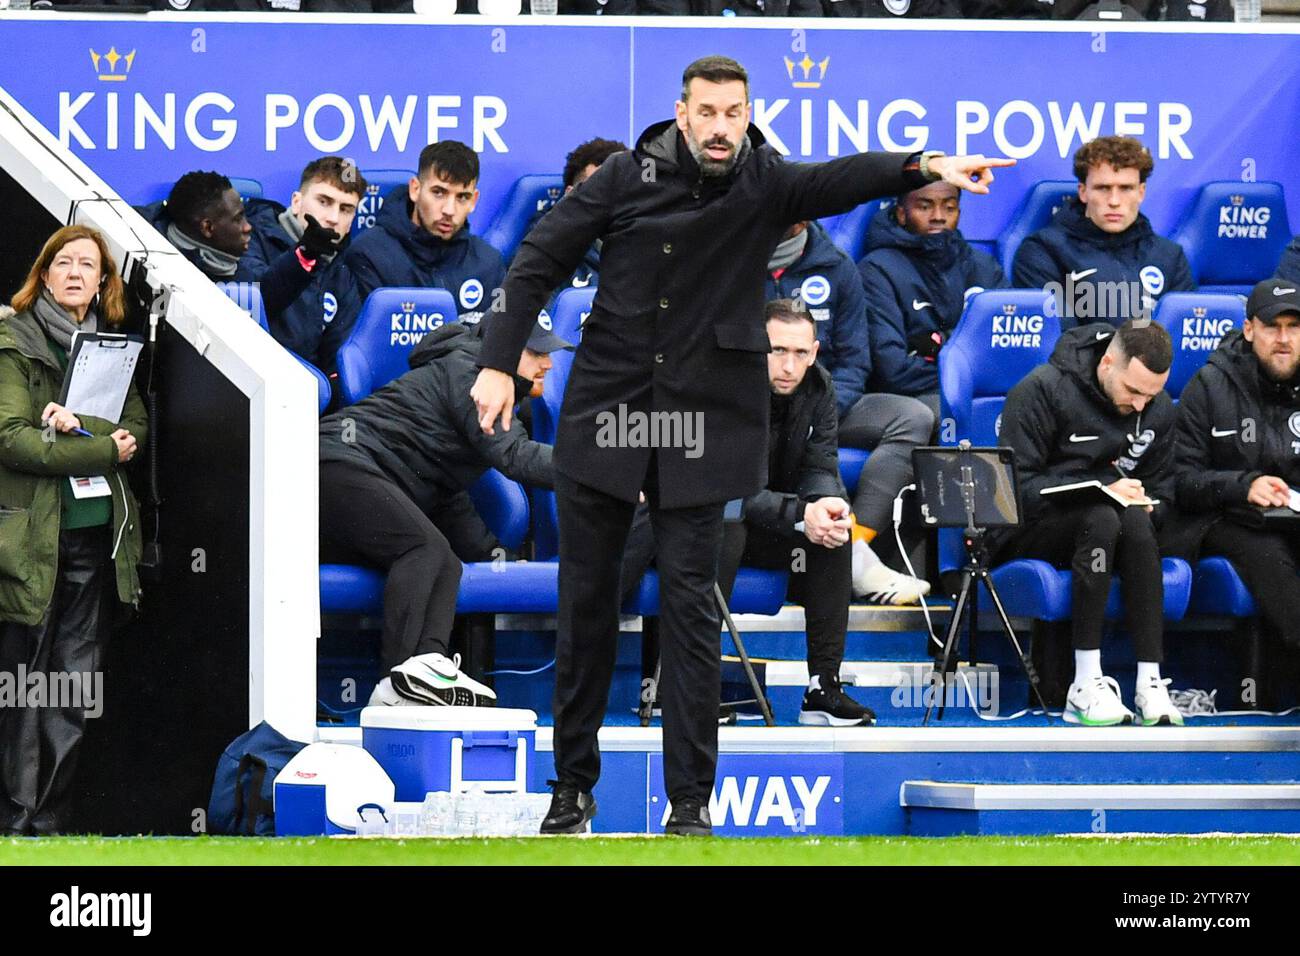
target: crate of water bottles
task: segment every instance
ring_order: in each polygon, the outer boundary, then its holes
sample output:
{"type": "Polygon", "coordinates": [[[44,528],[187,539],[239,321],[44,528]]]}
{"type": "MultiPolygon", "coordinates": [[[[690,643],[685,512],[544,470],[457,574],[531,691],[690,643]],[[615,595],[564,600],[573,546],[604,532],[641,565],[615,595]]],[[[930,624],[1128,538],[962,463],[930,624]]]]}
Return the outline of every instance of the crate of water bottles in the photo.
{"type": "Polygon", "coordinates": [[[537,835],[550,803],[549,793],[487,792],[472,784],[469,789],[459,792],[434,792],[427,794],[423,802],[394,802],[387,805],[372,804],[360,809],[355,832],[357,836],[413,837],[508,837],[537,835]]]}

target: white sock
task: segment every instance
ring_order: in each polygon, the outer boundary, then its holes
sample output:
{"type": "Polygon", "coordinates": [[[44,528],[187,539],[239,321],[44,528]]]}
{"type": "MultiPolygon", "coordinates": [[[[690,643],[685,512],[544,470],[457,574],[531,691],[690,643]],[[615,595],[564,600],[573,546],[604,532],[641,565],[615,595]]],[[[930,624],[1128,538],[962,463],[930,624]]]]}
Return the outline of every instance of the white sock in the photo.
{"type": "Polygon", "coordinates": [[[854,540],[851,546],[852,550],[852,575],[856,580],[869,569],[882,562],[868,543],[861,540],[854,540]]]}
{"type": "Polygon", "coordinates": [[[1086,680],[1103,676],[1100,657],[1100,649],[1090,650],[1079,650],[1075,649],[1075,673],[1074,682],[1079,683],[1086,680]]]}
{"type": "Polygon", "coordinates": [[[1136,683],[1139,688],[1147,685],[1152,681],[1158,681],[1161,679],[1160,670],[1160,666],[1158,662],[1143,662],[1139,661],[1137,664],[1137,676],[1136,683]]]}

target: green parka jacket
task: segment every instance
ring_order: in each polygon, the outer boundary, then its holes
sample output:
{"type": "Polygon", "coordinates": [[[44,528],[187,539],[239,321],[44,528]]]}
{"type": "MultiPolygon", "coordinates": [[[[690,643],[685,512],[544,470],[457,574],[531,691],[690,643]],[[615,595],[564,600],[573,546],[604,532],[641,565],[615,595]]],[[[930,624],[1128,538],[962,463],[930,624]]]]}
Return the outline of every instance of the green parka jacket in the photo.
{"type": "Polygon", "coordinates": [[[41,413],[49,402],[58,400],[64,375],[35,319],[27,312],[17,314],[6,308],[0,311],[0,620],[24,624],[38,624],[51,603],[57,572],[62,483],[70,476],[104,475],[112,487],[112,536],[118,599],[137,607],[140,594],[137,566],[143,549],[139,510],[124,472],[119,465],[116,443],[108,436],[119,427],[127,428],[143,448],[147,435],[147,412],[134,386],[128,392],[121,423],[113,423],[72,410],[93,438],[57,432],[41,426],[41,413]]]}

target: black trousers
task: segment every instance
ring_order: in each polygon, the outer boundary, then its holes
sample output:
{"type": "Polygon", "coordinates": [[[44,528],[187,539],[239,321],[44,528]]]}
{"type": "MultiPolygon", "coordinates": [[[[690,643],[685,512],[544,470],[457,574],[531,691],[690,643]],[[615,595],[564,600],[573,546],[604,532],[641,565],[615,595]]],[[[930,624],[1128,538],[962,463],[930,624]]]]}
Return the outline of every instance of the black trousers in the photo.
{"type": "Polygon", "coordinates": [[[1237,570],[1254,599],[1265,622],[1278,633],[1289,648],[1300,649],[1300,563],[1296,557],[1300,552],[1300,536],[1266,529],[1250,529],[1225,519],[1211,525],[1202,542],[1202,555],[1216,555],[1228,558],[1237,570]]]}
{"type": "Polygon", "coordinates": [[[86,697],[102,688],[101,660],[111,625],[111,602],[115,597],[115,568],[111,557],[111,527],[103,526],[62,532],[59,537],[58,570],[51,605],[38,625],[5,624],[0,629],[0,669],[16,680],[22,666],[29,675],[43,674],[50,691],[58,685],[71,689],[65,678],[79,673],[82,689],[81,701],[46,698],[41,706],[23,706],[0,710],[0,791],[7,797],[0,805],[0,832],[7,830],[23,834],[51,834],[60,832],[71,811],[72,785],[88,713],[84,706],[62,706],[71,703],[103,705],[86,697]]]}
{"type": "Polygon", "coordinates": [[[1070,508],[1052,508],[999,549],[998,562],[1019,558],[1036,558],[1072,571],[1072,644],[1076,650],[1100,649],[1104,620],[1104,613],[1113,577],[1118,574],[1124,599],[1126,622],[1139,661],[1158,662],[1163,661],[1163,575],[1155,530],[1149,514],[1141,508],[1103,503],[1070,508]]]}
{"type": "MultiPolygon", "coordinates": [[[[667,795],[674,802],[690,795],[706,801],[712,793],[717,761],[717,722],[721,685],[720,660],[720,615],[713,592],[722,535],[723,503],[671,510],[659,507],[652,461],[646,487],[660,579],[661,679],[658,692],[663,712],[664,772],[667,795]]],[[[556,486],[559,527],[559,610],[557,628],[554,749],[557,777],[589,791],[599,778],[600,760],[597,737],[607,706],[617,652],[622,560],[635,506],[557,473],[556,486]]]]}
{"type": "Polygon", "coordinates": [[[413,655],[435,652],[448,654],[462,565],[446,536],[397,484],[348,463],[329,461],[320,466],[320,525],[323,558],[346,562],[356,561],[386,571],[380,662],[385,672],[413,655]]]}
{"type": "Polygon", "coordinates": [[[752,527],[744,522],[728,522],[725,527],[718,582],[729,602],[739,565],[791,571],[787,598],[805,608],[808,671],[810,675],[838,676],[844,654],[851,590],[852,571],[850,545],[832,548],[815,545],[802,534],[783,536],[752,527]]]}

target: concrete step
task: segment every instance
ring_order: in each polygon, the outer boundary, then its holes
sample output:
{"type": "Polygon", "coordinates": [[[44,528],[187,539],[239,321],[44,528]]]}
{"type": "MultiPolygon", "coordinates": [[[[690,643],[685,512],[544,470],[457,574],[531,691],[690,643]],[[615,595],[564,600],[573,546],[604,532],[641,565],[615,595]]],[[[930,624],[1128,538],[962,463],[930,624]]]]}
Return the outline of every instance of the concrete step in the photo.
{"type": "Polygon", "coordinates": [[[921,836],[978,835],[1025,835],[1059,833],[1113,833],[1300,832],[1300,783],[1230,784],[1118,784],[980,783],[909,780],[901,783],[899,799],[906,812],[908,833],[921,836]]]}

